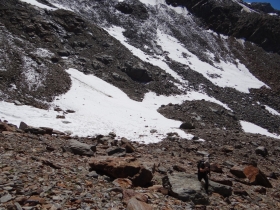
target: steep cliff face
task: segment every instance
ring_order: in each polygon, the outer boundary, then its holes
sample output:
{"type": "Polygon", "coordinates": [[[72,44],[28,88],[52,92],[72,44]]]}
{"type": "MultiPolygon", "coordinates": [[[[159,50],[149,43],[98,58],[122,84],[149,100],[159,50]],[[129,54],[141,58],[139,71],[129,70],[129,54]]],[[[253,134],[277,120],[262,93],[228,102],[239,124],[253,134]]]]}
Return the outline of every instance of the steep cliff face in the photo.
{"type": "Polygon", "coordinates": [[[262,47],[267,51],[275,52],[280,54],[280,20],[279,16],[273,16],[266,14],[260,14],[252,9],[255,8],[254,5],[251,10],[247,4],[241,2],[230,0],[223,1],[211,0],[192,0],[188,1],[176,0],[166,0],[167,4],[184,6],[191,12],[202,19],[206,26],[215,31],[223,34],[233,36],[239,38],[243,38],[247,40],[255,43],[262,47]]]}

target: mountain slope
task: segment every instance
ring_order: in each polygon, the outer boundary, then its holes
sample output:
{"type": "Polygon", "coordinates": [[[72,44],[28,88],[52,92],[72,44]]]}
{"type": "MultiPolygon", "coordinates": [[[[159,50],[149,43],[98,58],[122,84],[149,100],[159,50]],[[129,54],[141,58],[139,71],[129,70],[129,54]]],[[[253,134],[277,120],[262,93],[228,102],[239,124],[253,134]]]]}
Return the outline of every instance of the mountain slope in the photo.
{"type": "MultiPolygon", "coordinates": [[[[34,88],[19,88],[26,92],[16,95],[13,87],[17,87],[22,85],[10,83],[11,77],[3,86],[4,93],[2,98],[17,100],[24,104],[30,104],[29,100],[44,103],[43,107],[54,106],[48,103],[56,96],[69,90],[69,77],[60,73],[64,69],[75,68],[87,74],[93,74],[121,89],[133,99],[143,100],[145,93],[152,91],[159,95],[185,94],[189,91],[198,91],[203,92],[227,105],[235,114],[237,118],[253,123],[268,130],[273,133],[279,133],[279,118],[261,107],[268,106],[279,112],[279,99],[277,95],[279,91],[279,64],[279,55],[275,53],[268,53],[258,46],[247,41],[219,34],[204,27],[204,23],[185,8],[168,6],[164,1],[89,1],[67,1],[62,4],[58,1],[52,0],[47,5],[48,9],[42,10],[36,6],[27,12],[33,16],[37,14],[33,19],[26,14],[14,11],[19,9],[14,7],[12,3],[4,3],[6,8],[12,9],[15,17],[10,19],[6,9],[2,11],[3,22],[8,31],[13,30],[15,35],[25,36],[30,43],[41,47],[30,52],[28,56],[19,59],[29,59],[26,65],[32,66],[33,77],[36,82],[37,86],[33,84],[34,88]],[[50,65],[60,69],[58,73],[62,76],[48,79],[53,83],[44,82],[51,75],[43,70],[43,66],[50,65]],[[45,58],[38,58],[37,50],[45,52],[45,58]],[[37,91],[41,84],[43,79],[45,87],[37,91]],[[47,63],[40,66],[40,59],[47,63]],[[59,10],[54,7],[65,8],[68,10],[59,10]],[[116,38],[111,38],[109,34],[116,38]],[[37,83],[36,78],[40,78],[37,83]]],[[[235,7],[240,9],[240,3],[229,1],[218,6],[225,7],[235,7]]],[[[21,10],[28,11],[24,8],[34,7],[30,4],[20,3],[21,10]]],[[[32,83],[32,78],[28,78],[25,83],[32,83]]],[[[16,69],[27,68],[21,64],[16,69]]],[[[21,51],[29,52],[23,46],[21,51]]],[[[265,19],[270,17],[264,15],[265,19]]]]}
{"type": "MultiPolygon", "coordinates": [[[[279,205],[279,162],[274,160],[279,159],[280,117],[280,89],[279,16],[260,11],[242,1],[232,0],[165,0],[69,0],[65,1],[51,0],[0,0],[0,205],[0,209],[128,209],[137,204],[146,209],[246,209],[277,209],[279,205]],[[207,196],[195,176],[192,181],[198,184],[199,191],[209,206],[197,206],[172,192],[166,181],[169,174],[196,174],[196,162],[206,155],[211,162],[213,173],[211,194],[207,196]],[[256,181],[250,177],[244,178],[244,167],[253,167],[256,181]],[[91,171],[89,164],[100,159],[102,163],[101,171],[91,171]],[[121,162],[130,169],[111,175],[121,162]],[[108,171],[102,171],[108,162],[112,163],[108,171]],[[138,179],[141,187],[131,183],[138,179]],[[141,175],[153,180],[144,180],[141,175]],[[104,161],[109,155],[112,160],[104,161]]],[[[187,183],[179,177],[175,184],[181,188],[187,183]]],[[[193,201],[198,205],[206,202],[193,201]]],[[[187,189],[187,194],[193,190],[187,189]]]]}

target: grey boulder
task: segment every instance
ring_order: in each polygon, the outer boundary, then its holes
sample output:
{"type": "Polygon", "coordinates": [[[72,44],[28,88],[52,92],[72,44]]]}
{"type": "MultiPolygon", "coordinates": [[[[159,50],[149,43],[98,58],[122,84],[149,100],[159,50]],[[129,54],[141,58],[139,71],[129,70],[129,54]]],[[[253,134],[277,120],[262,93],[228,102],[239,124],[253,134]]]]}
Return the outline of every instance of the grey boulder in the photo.
{"type": "Polygon", "coordinates": [[[172,173],[174,174],[169,174],[162,179],[163,183],[163,186],[167,189],[168,189],[170,195],[174,197],[183,201],[192,201],[194,204],[199,205],[205,205],[209,204],[209,199],[203,187],[202,186],[201,182],[198,181],[197,176],[190,174],[183,173],[177,172],[172,173]]]}
{"type": "Polygon", "coordinates": [[[65,151],[71,152],[71,153],[79,155],[92,156],[93,156],[95,151],[96,151],[96,146],[94,145],[90,145],[83,143],[80,142],[76,140],[73,139],[68,141],[68,145],[64,146],[63,149],[65,151]]]}

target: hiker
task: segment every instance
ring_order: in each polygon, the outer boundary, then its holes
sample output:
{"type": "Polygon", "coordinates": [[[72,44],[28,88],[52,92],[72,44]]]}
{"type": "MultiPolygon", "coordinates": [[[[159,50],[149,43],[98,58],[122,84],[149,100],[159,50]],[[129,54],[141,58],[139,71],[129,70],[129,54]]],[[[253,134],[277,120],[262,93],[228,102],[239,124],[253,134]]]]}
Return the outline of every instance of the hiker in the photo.
{"type": "Polygon", "coordinates": [[[205,160],[201,160],[201,162],[200,160],[197,166],[198,168],[198,179],[200,182],[203,178],[205,182],[205,188],[207,195],[208,193],[208,185],[209,187],[208,175],[206,174],[210,173],[210,166],[207,165],[204,161],[205,160]]]}

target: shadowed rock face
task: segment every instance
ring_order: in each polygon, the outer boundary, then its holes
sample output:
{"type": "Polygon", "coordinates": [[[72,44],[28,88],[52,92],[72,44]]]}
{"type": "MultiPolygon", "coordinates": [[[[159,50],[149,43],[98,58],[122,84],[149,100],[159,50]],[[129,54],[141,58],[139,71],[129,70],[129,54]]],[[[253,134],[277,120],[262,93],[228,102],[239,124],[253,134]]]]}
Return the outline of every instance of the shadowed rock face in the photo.
{"type": "Polygon", "coordinates": [[[184,6],[191,12],[202,19],[206,26],[215,31],[224,34],[234,36],[238,38],[244,38],[257,44],[263,48],[267,51],[271,51],[276,52],[280,55],[280,18],[277,16],[262,15],[255,12],[249,13],[244,11],[241,5],[237,4],[230,0],[220,2],[213,0],[201,0],[203,1],[195,0],[184,1],[182,0],[166,0],[167,4],[175,6],[184,6]],[[278,36],[274,36],[273,34],[278,34],[278,36]]]}
{"type": "Polygon", "coordinates": [[[125,2],[119,2],[115,7],[116,9],[125,14],[131,14],[134,18],[138,18],[144,20],[146,20],[149,16],[148,12],[144,4],[140,2],[133,0],[135,1],[130,1],[129,3],[125,2]]]}

